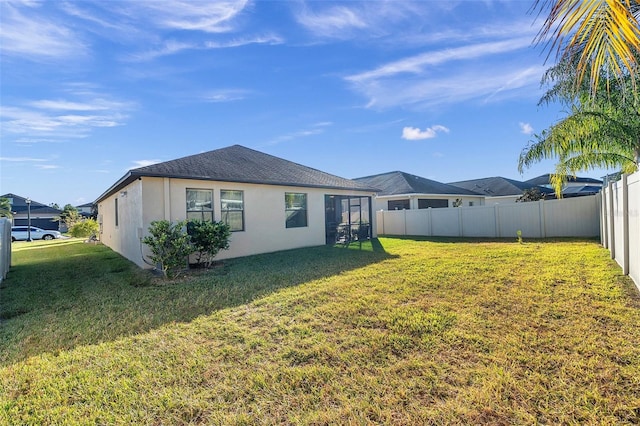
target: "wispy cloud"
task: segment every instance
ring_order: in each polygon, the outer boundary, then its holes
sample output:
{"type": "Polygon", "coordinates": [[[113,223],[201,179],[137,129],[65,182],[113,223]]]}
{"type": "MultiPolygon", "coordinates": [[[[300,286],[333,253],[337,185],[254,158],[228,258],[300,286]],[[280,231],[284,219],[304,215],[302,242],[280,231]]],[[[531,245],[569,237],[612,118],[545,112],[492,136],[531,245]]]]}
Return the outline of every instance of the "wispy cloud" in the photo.
{"type": "Polygon", "coordinates": [[[311,32],[324,37],[343,37],[345,33],[353,29],[362,29],[369,26],[357,9],[344,6],[334,6],[319,12],[312,11],[308,8],[302,9],[296,16],[297,21],[311,32]]]}
{"type": "Polygon", "coordinates": [[[402,133],[402,138],[408,140],[421,140],[435,138],[438,132],[450,133],[447,127],[440,125],[435,125],[433,126],[421,131],[419,128],[411,127],[404,127],[402,133]]]}
{"type": "Polygon", "coordinates": [[[520,122],[519,125],[521,133],[528,135],[529,135],[533,134],[534,130],[532,126],[528,123],[520,122]]]}
{"type": "Polygon", "coordinates": [[[531,42],[531,38],[527,37],[522,37],[517,39],[486,43],[476,44],[449,49],[428,52],[389,63],[372,70],[346,77],[346,80],[358,84],[362,84],[372,80],[395,76],[397,74],[404,73],[419,74],[425,71],[426,67],[442,64],[447,62],[473,59],[490,55],[506,53],[526,47],[530,46],[531,42]]]}
{"type": "Polygon", "coordinates": [[[17,141],[24,143],[32,143],[36,141],[52,141],[73,138],[83,138],[88,136],[94,128],[119,126],[124,124],[128,117],[128,113],[134,106],[130,103],[108,99],[79,85],[84,89],[80,92],[70,92],[66,94],[74,99],[59,98],[55,99],[43,99],[32,101],[25,101],[16,105],[3,105],[0,109],[0,121],[3,135],[20,135],[17,141]]]}
{"type": "MultiPolygon", "coordinates": [[[[294,14],[297,23],[314,35],[321,38],[336,39],[347,39],[360,36],[368,39],[381,37],[388,35],[397,34],[402,26],[412,25],[424,17],[426,9],[411,1],[378,1],[374,2],[347,2],[341,6],[330,2],[310,2],[299,4],[294,14]],[[398,23],[403,23],[399,28],[398,23]]],[[[434,3],[432,7],[441,7],[434,3]]]]}
{"type": "Polygon", "coordinates": [[[135,11],[140,16],[144,16],[157,27],[175,30],[192,31],[200,31],[210,33],[219,33],[231,31],[234,27],[233,21],[245,8],[248,4],[248,0],[228,1],[197,2],[184,0],[178,1],[174,0],[170,2],[164,1],[137,1],[128,3],[127,12],[135,11]]]}
{"type": "Polygon", "coordinates": [[[50,160],[42,158],[26,157],[0,157],[0,161],[13,162],[45,162],[50,160]]]}
{"type": "Polygon", "coordinates": [[[445,75],[435,77],[419,76],[411,78],[396,78],[380,81],[376,80],[356,86],[355,90],[360,93],[368,99],[367,107],[381,109],[401,106],[406,107],[411,106],[431,108],[441,105],[452,104],[474,100],[483,103],[492,102],[519,97],[537,97],[536,92],[539,88],[539,78],[545,70],[541,67],[528,67],[523,69],[517,65],[504,65],[499,68],[488,67],[471,70],[465,69],[445,75]],[[511,82],[507,86],[504,82],[511,82]]]}
{"type": "Polygon", "coordinates": [[[157,159],[144,159],[142,160],[137,160],[133,161],[133,165],[135,165],[131,168],[136,168],[143,167],[159,163],[163,160],[157,159]]]}
{"type": "Polygon", "coordinates": [[[203,50],[232,48],[255,44],[264,44],[273,45],[283,43],[283,39],[277,35],[272,34],[250,37],[236,38],[225,41],[207,41],[195,43],[193,42],[183,42],[175,40],[170,40],[164,41],[161,45],[145,51],[131,54],[127,58],[129,61],[140,62],[153,60],[165,56],[172,55],[191,50],[203,50]]]}
{"type": "Polygon", "coordinates": [[[0,31],[0,41],[2,55],[15,56],[37,61],[64,59],[81,56],[88,53],[88,48],[79,35],[62,22],[55,21],[38,16],[38,8],[42,5],[38,2],[21,4],[28,9],[19,8],[7,1],[0,1],[0,15],[2,15],[2,31],[0,31]]]}
{"type": "Polygon", "coordinates": [[[252,91],[240,89],[220,89],[206,92],[199,97],[207,102],[216,103],[230,102],[242,100],[246,98],[252,91]]]}
{"type": "Polygon", "coordinates": [[[274,138],[268,141],[265,145],[275,145],[284,142],[288,141],[312,136],[324,133],[325,129],[334,124],[331,122],[321,122],[311,125],[309,128],[288,133],[274,138]]]}

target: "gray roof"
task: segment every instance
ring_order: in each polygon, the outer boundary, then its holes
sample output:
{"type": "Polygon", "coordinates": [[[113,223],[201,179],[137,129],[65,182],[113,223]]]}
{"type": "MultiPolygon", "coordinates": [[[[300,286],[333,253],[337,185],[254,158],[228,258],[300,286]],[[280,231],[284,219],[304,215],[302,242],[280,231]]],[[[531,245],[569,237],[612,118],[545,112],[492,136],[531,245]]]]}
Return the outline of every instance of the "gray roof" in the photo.
{"type": "MultiPolygon", "coordinates": [[[[588,178],[573,176],[567,176],[568,182],[573,182],[589,184],[601,184],[604,183],[600,180],[592,178],[588,178]]],[[[550,174],[544,174],[537,177],[530,179],[524,182],[534,185],[550,185],[550,174]]]]}
{"type": "Polygon", "coordinates": [[[26,213],[30,209],[31,214],[37,215],[40,214],[45,214],[58,215],[62,213],[62,210],[54,208],[38,202],[31,200],[30,207],[29,209],[26,202],[27,198],[17,195],[10,193],[0,196],[1,198],[5,198],[12,199],[11,208],[13,212],[17,214],[26,213]]]}
{"type": "Polygon", "coordinates": [[[572,186],[564,188],[562,191],[563,196],[566,197],[585,195],[594,195],[601,191],[602,187],[595,185],[584,185],[582,186],[572,186]]]}
{"type": "Polygon", "coordinates": [[[521,195],[526,190],[534,187],[539,189],[541,193],[546,194],[555,193],[552,189],[541,187],[529,183],[501,177],[489,177],[478,179],[454,182],[450,182],[449,185],[451,185],[466,189],[485,196],[502,196],[521,195]]]}
{"type": "Polygon", "coordinates": [[[96,202],[116,192],[133,181],[144,176],[245,183],[285,186],[307,187],[343,190],[353,190],[375,192],[375,189],[349,179],[343,178],[267,154],[238,145],[228,147],[202,153],[143,167],[132,169],[97,199],[96,202]]]}
{"type": "Polygon", "coordinates": [[[477,196],[478,194],[468,190],[425,178],[400,171],[396,171],[364,177],[354,179],[354,180],[373,187],[379,188],[378,196],[408,194],[426,194],[449,195],[466,195],[477,196]]]}

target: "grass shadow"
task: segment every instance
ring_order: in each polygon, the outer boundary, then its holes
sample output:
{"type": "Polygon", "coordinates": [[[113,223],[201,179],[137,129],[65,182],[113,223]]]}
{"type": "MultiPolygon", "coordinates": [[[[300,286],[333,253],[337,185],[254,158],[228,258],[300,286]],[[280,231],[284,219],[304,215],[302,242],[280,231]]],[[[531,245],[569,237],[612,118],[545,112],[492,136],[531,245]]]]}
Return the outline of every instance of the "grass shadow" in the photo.
{"type": "Polygon", "coordinates": [[[14,264],[0,290],[0,365],[6,365],[41,353],[72,349],[80,345],[95,344],[149,331],[171,322],[188,322],[199,316],[244,304],[282,289],[325,278],[390,258],[378,240],[374,240],[345,246],[321,246],[225,260],[222,267],[204,271],[195,271],[187,276],[168,282],[155,277],[148,271],[142,271],[133,264],[105,246],[81,243],[35,247],[15,250],[13,257],[14,264]]]}

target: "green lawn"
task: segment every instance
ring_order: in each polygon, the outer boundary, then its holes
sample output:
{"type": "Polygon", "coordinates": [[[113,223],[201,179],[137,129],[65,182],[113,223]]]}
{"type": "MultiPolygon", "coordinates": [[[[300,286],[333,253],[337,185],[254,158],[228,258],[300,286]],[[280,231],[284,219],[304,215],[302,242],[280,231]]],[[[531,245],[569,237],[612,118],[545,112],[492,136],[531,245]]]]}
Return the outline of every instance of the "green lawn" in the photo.
{"type": "Polygon", "coordinates": [[[104,247],[75,240],[14,244],[13,269],[0,287],[0,424],[553,424],[636,424],[640,422],[640,298],[634,285],[609,258],[608,252],[593,241],[500,242],[380,238],[373,242],[348,247],[318,247],[227,261],[222,267],[169,283],[156,280],[104,247]]]}

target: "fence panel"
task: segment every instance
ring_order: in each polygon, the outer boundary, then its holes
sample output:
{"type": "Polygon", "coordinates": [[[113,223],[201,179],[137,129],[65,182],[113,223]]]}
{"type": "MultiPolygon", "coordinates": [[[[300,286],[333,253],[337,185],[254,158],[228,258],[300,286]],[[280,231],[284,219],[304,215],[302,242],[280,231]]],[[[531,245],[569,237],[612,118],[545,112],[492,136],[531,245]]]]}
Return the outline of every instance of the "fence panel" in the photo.
{"type": "MultiPolygon", "coordinates": [[[[432,236],[440,236],[453,237],[462,236],[459,213],[458,209],[442,208],[438,208],[434,209],[425,209],[430,210],[432,225],[432,236]]],[[[413,210],[419,212],[425,212],[425,210],[413,210]]]]}
{"type": "Polygon", "coordinates": [[[527,203],[522,203],[502,204],[498,205],[498,209],[500,229],[500,237],[516,237],[518,232],[521,231],[524,238],[540,238],[545,237],[541,224],[544,218],[542,214],[540,205],[545,202],[531,202],[527,203]]]}
{"type": "Polygon", "coordinates": [[[558,200],[554,200],[524,203],[497,204],[488,206],[391,211],[377,211],[378,234],[383,235],[446,236],[516,238],[518,231],[526,238],[565,237],[592,237],[600,235],[600,213],[599,196],[589,196],[558,200]]]}
{"type": "Polygon", "coordinates": [[[460,208],[460,214],[462,215],[463,231],[463,237],[498,237],[495,206],[475,206],[468,208],[460,208]]]}
{"type": "Polygon", "coordinates": [[[545,235],[560,237],[591,237],[599,235],[600,231],[600,201],[598,196],[586,196],[563,200],[552,200],[544,203],[544,210],[545,216],[544,221],[546,229],[545,235]],[[571,200],[569,203],[564,202],[571,200]]]}
{"type": "Polygon", "coordinates": [[[407,235],[431,235],[430,224],[431,226],[431,214],[421,214],[421,210],[404,210],[406,219],[406,226],[405,231],[407,235]]]}

